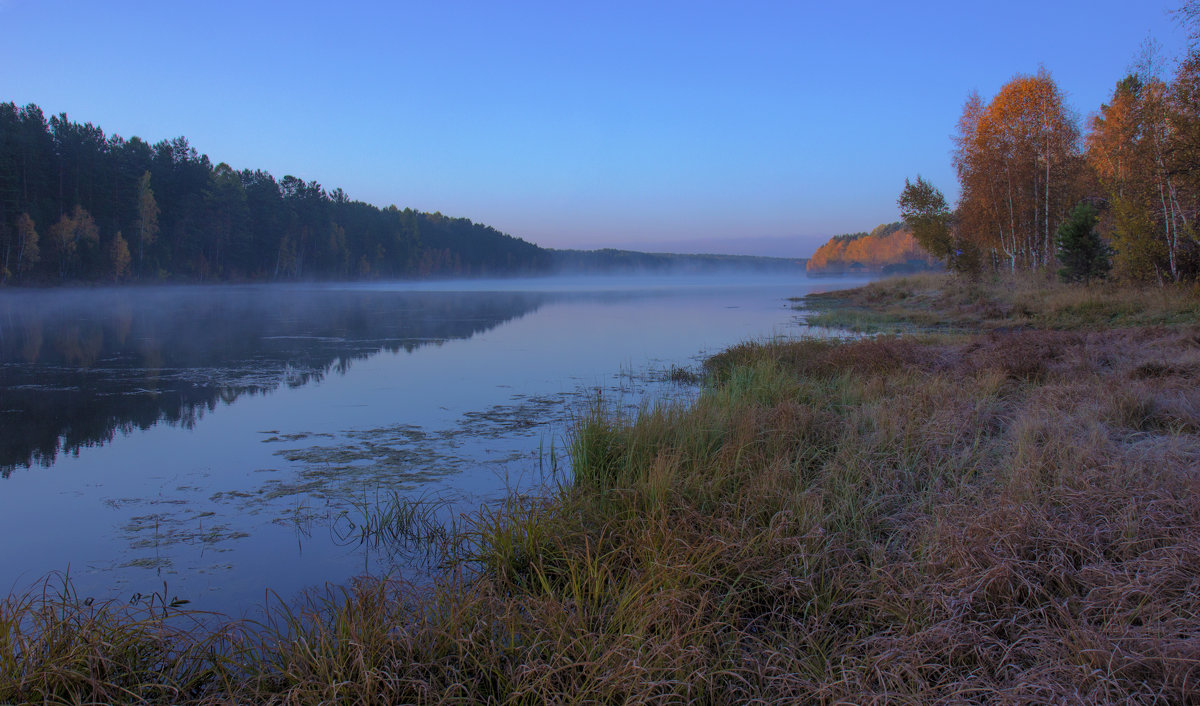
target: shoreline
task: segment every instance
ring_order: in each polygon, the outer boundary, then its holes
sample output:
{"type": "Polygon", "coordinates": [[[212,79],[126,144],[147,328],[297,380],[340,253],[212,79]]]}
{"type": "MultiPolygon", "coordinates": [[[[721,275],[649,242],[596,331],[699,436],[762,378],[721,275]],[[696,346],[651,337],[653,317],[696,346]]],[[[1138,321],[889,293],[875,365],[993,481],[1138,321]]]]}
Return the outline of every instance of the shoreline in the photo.
{"type": "Polygon", "coordinates": [[[982,700],[1080,699],[1090,702],[1194,698],[1200,664],[1194,645],[1200,611],[1200,396],[1200,297],[1186,288],[1157,291],[1058,285],[1031,277],[971,282],[938,275],[885,280],[861,288],[806,298],[820,303],[809,325],[851,324],[865,330],[903,333],[850,340],[744,343],[710,358],[701,395],[691,404],[652,406],[630,419],[598,404],[579,420],[570,448],[576,478],[537,498],[513,498],[472,518],[443,550],[453,569],[425,595],[399,583],[362,583],[297,610],[281,609],[263,632],[232,626],[217,633],[185,633],[152,616],[123,624],[116,608],[6,599],[0,615],[0,701],[81,700],[136,702],[362,702],[697,701],[982,700]],[[20,631],[21,622],[41,624],[44,638],[20,631]]]}

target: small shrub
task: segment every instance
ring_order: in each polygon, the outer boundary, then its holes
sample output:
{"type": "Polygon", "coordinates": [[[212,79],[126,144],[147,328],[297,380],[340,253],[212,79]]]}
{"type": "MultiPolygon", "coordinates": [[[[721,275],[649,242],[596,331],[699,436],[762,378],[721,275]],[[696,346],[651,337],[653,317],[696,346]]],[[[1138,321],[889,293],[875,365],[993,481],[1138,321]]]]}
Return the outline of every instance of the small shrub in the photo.
{"type": "Polygon", "coordinates": [[[1059,271],[1059,276],[1066,282],[1089,282],[1093,279],[1104,279],[1111,268],[1112,249],[1105,244],[1096,229],[1098,214],[1095,208],[1085,202],[1081,202],[1071,211],[1066,220],[1059,227],[1056,234],[1057,254],[1063,266],[1059,271]]]}

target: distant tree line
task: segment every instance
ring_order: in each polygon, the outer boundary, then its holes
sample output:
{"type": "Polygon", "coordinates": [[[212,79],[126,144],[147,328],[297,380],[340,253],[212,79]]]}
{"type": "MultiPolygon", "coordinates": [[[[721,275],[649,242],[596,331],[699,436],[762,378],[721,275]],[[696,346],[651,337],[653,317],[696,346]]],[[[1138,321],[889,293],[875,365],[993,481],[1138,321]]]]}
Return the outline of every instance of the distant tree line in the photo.
{"type": "Polygon", "coordinates": [[[940,190],[922,178],[907,182],[898,202],[905,221],[924,248],[957,270],[1063,268],[1064,278],[1087,280],[1107,273],[1110,256],[1113,271],[1124,279],[1155,282],[1194,281],[1200,278],[1200,133],[1200,55],[1194,47],[1169,78],[1160,77],[1153,45],[1147,44],[1138,71],[1117,82],[1110,102],[1102,105],[1081,130],[1079,118],[1065,104],[1062,92],[1045,69],[1032,76],[1016,76],[988,102],[975,93],[967,100],[957,128],[954,162],[962,191],[958,204],[951,210],[940,190]],[[1076,210],[1083,203],[1091,209],[1076,210]]]}
{"type": "Polygon", "coordinates": [[[895,222],[893,223],[879,225],[869,233],[865,231],[835,235],[830,238],[829,243],[841,244],[845,244],[871,236],[882,238],[905,228],[903,222],[895,222]]]}
{"type": "Polygon", "coordinates": [[[759,256],[703,254],[650,253],[606,248],[595,250],[552,250],[556,271],[573,274],[619,273],[699,274],[736,270],[753,273],[796,273],[804,267],[805,259],[759,256]]]}
{"type": "Polygon", "coordinates": [[[911,233],[901,221],[878,226],[870,232],[851,233],[834,236],[819,248],[806,263],[806,269],[809,274],[831,274],[864,273],[892,274],[918,272],[940,268],[939,262],[920,247],[911,233]]]}
{"type": "Polygon", "coordinates": [[[150,144],[136,137],[107,136],[98,126],[70,121],[64,113],[46,119],[39,107],[0,103],[0,282],[45,284],[75,282],[339,279],[517,274],[546,271],[554,263],[550,251],[469,220],[393,207],[383,209],[349,198],[340,188],[329,192],[318,183],[286,175],[279,181],[263,170],[235,170],[223,162],[215,165],[181,137],[150,144]]]}

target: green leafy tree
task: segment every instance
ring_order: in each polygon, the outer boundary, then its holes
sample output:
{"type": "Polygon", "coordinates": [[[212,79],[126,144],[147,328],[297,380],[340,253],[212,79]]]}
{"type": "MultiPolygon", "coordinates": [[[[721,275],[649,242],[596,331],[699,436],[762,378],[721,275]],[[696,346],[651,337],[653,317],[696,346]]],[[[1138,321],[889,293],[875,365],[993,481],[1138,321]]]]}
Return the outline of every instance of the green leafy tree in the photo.
{"type": "Polygon", "coordinates": [[[1170,274],[1167,268],[1168,255],[1165,241],[1157,235],[1157,224],[1149,209],[1136,198],[1118,197],[1111,200],[1109,210],[1113,217],[1108,232],[1114,250],[1113,259],[1114,274],[1123,279],[1134,281],[1164,283],[1164,273],[1170,274]]]}
{"type": "Polygon", "coordinates": [[[1096,228],[1099,219],[1096,209],[1086,202],[1080,202],[1069,214],[1067,218],[1059,227],[1056,234],[1057,255],[1063,266],[1059,271],[1059,276],[1066,282],[1089,282],[1094,278],[1101,279],[1105,277],[1111,267],[1112,250],[1101,238],[1096,228]]]}
{"type": "Polygon", "coordinates": [[[545,271],[555,266],[553,253],[470,220],[393,207],[382,209],[352,199],[339,188],[328,193],[319,183],[286,176],[281,183],[262,170],[235,171],[222,162],[215,166],[183,137],[150,144],[136,137],[106,136],[98,126],[69,120],[63,113],[47,120],[38,106],[0,103],[0,279],[72,282],[153,277],[201,279],[333,278],[350,276],[399,277],[421,275],[512,273],[545,271]],[[119,231],[132,260],[126,270],[116,236],[119,231]]]}
{"type": "Polygon", "coordinates": [[[922,248],[935,257],[944,261],[950,270],[972,275],[977,274],[982,266],[982,256],[979,247],[956,236],[954,225],[954,217],[941,191],[918,175],[915,183],[906,179],[905,186],[898,200],[902,219],[922,248]]]}
{"type": "Polygon", "coordinates": [[[915,183],[905,180],[905,186],[898,200],[902,218],[919,244],[933,256],[947,260],[952,256],[955,249],[951,229],[951,213],[945,198],[941,191],[918,175],[915,183]]]}

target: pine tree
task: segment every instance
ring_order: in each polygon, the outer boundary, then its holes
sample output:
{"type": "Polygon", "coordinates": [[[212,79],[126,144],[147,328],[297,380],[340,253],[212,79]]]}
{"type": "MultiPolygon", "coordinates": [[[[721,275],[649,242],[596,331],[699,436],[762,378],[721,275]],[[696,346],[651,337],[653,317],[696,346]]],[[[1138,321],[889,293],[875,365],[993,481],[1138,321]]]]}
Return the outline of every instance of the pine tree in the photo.
{"type": "Polygon", "coordinates": [[[145,247],[154,242],[159,230],[158,218],[161,213],[156,202],[154,192],[150,185],[151,176],[149,171],[145,171],[138,183],[137,212],[138,258],[138,274],[144,274],[142,270],[145,247]]]}
{"type": "Polygon", "coordinates": [[[1104,243],[1096,229],[1098,218],[1096,209],[1084,201],[1075,206],[1066,219],[1059,227],[1056,234],[1057,256],[1063,266],[1059,271],[1059,275],[1065,282],[1082,281],[1087,284],[1093,278],[1105,278],[1111,266],[1112,249],[1104,243]]]}

